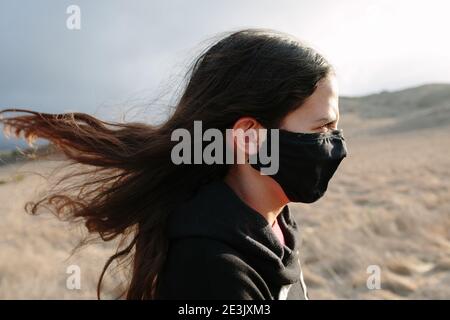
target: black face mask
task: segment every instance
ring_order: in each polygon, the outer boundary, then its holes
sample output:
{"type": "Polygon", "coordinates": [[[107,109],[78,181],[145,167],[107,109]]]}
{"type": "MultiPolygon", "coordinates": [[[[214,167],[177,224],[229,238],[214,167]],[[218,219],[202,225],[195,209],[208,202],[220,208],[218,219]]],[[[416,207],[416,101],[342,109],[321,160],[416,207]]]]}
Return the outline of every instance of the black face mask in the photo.
{"type": "MultiPolygon", "coordinates": [[[[277,172],[270,177],[277,181],[291,202],[313,203],[323,196],[327,189],[329,181],[343,159],[347,155],[347,151],[344,137],[342,135],[342,129],[321,133],[297,133],[279,129],[279,167],[277,172]]],[[[267,132],[267,138],[264,143],[267,150],[266,154],[271,156],[271,138],[270,129],[267,132]]],[[[258,154],[256,164],[251,164],[255,169],[260,170],[268,165],[261,164],[258,154]]]]}

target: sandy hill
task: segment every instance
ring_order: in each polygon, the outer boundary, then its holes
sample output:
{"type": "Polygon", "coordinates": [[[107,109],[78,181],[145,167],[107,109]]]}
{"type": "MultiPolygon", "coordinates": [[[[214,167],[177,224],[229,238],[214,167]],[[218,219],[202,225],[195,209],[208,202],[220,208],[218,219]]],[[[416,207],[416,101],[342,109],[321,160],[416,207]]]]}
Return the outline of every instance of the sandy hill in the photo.
{"type": "Polygon", "coordinates": [[[340,107],[344,126],[348,125],[350,132],[359,130],[372,135],[380,133],[413,132],[423,129],[432,129],[450,125],[450,84],[429,84],[421,86],[393,92],[384,91],[380,93],[359,97],[342,97],[340,100],[340,107]],[[369,127],[365,126],[368,122],[369,127]]]}
{"type": "MultiPolygon", "coordinates": [[[[393,92],[383,92],[367,96],[341,99],[341,126],[344,130],[349,152],[329,186],[327,194],[319,201],[310,205],[302,204],[290,205],[301,227],[302,246],[301,251],[306,282],[312,299],[407,299],[450,298],[450,143],[450,85],[434,84],[393,92]],[[381,290],[372,290],[367,287],[368,271],[375,266],[381,273],[381,290]]],[[[69,259],[70,250],[80,237],[80,230],[57,222],[51,216],[31,217],[24,213],[23,206],[27,200],[36,196],[46,183],[39,176],[33,175],[29,171],[45,171],[53,166],[47,162],[32,162],[0,166],[0,298],[95,298],[95,283],[104,261],[112,251],[111,247],[100,244],[87,249],[69,259]],[[66,289],[67,267],[73,264],[80,266],[82,273],[81,291],[66,289]]]]}

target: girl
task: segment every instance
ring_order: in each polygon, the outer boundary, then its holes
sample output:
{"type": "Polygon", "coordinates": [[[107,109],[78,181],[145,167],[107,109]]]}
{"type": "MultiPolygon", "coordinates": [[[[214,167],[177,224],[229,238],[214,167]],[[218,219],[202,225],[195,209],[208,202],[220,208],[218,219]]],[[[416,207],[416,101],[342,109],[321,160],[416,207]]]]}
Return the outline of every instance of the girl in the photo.
{"type": "MultiPolygon", "coordinates": [[[[45,206],[61,217],[84,222],[89,233],[98,234],[105,242],[122,236],[118,250],[106,263],[98,283],[98,297],[104,273],[113,261],[132,257],[132,268],[126,294],[127,299],[307,299],[306,287],[302,279],[299,255],[297,225],[287,206],[290,202],[312,203],[323,195],[333,174],[346,154],[345,140],[337,126],[339,118],[337,85],[332,66],[320,55],[291,36],[267,29],[248,29],[230,33],[202,53],[189,70],[187,84],[176,105],[175,111],[166,122],[158,125],[139,123],[114,123],[103,121],[83,113],[49,114],[20,109],[1,110],[2,123],[17,135],[30,139],[36,137],[47,139],[62,152],[73,165],[83,164],[82,168],[67,175],[65,181],[72,181],[68,188],[50,193],[26,209],[33,213],[45,206]],[[177,143],[172,134],[177,128],[193,134],[195,121],[200,121],[204,129],[216,129],[223,133],[228,129],[248,133],[244,137],[234,134],[227,147],[244,153],[245,162],[201,164],[177,163],[173,162],[173,150],[177,143]],[[262,174],[264,166],[260,152],[263,146],[269,146],[278,160],[278,170],[270,175],[262,174]],[[278,140],[267,134],[265,140],[252,132],[259,129],[276,129],[278,140]],[[7,116],[11,111],[25,114],[7,116]],[[257,161],[250,161],[255,154],[257,161]]],[[[190,141],[195,150],[199,142],[190,141]]]]}

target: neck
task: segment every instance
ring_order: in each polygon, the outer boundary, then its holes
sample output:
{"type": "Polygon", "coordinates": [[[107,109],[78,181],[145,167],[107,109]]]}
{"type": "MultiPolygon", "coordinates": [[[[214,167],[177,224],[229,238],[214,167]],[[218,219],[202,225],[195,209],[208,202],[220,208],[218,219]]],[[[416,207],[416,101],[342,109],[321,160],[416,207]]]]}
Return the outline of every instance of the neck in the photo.
{"type": "Polygon", "coordinates": [[[225,182],[229,185],[241,200],[254,210],[261,214],[268,222],[272,226],[281,212],[285,205],[289,202],[281,188],[274,180],[267,176],[263,176],[258,172],[247,165],[243,165],[231,168],[228,174],[225,178],[225,182]]]}

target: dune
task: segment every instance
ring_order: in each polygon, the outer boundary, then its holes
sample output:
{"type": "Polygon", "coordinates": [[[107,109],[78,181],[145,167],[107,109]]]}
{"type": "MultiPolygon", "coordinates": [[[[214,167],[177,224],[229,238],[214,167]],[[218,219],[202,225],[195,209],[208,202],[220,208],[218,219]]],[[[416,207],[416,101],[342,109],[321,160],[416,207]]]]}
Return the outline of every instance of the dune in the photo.
{"type": "Polygon", "coordinates": [[[311,205],[293,205],[299,222],[302,226],[303,252],[307,274],[315,275],[309,282],[321,284],[310,287],[311,298],[378,299],[450,299],[450,270],[447,263],[450,255],[450,145],[447,140],[450,135],[450,85],[427,85],[395,92],[385,92],[364,97],[340,99],[342,126],[350,153],[334,177],[324,198],[311,205]],[[379,266],[381,271],[381,290],[368,290],[366,283],[368,276],[367,267],[371,265],[379,266]]]}
{"type": "MultiPolygon", "coordinates": [[[[341,97],[341,127],[344,131],[349,153],[332,180],[325,196],[316,203],[290,205],[300,226],[301,250],[305,279],[311,299],[450,299],[450,143],[450,84],[433,84],[392,92],[384,92],[362,97],[341,97]],[[372,265],[380,268],[380,289],[367,288],[368,269],[372,265]]],[[[97,243],[70,257],[71,250],[83,235],[82,227],[59,222],[52,215],[28,216],[23,209],[26,200],[35,199],[45,187],[45,180],[29,171],[45,172],[55,165],[50,161],[31,161],[0,166],[0,214],[0,298],[7,299],[92,299],[96,297],[95,287],[97,278],[107,257],[113,252],[112,244],[97,243]],[[68,267],[75,264],[81,267],[81,290],[69,290],[66,285],[68,267]]],[[[124,276],[113,273],[109,278],[106,297],[113,297],[118,291],[113,289],[124,276]]]]}

